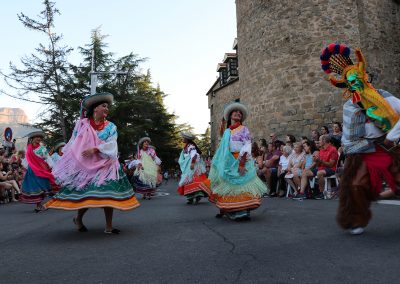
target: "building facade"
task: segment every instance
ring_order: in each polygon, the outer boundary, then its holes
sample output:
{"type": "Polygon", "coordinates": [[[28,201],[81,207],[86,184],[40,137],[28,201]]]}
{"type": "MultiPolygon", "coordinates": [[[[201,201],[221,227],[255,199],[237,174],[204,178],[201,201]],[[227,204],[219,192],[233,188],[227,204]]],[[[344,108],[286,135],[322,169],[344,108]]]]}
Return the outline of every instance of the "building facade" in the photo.
{"type": "MultiPolygon", "coordinates": [[[[323,47],[332,42],[347,44],[352,50],[352,56],[355,48],[360,46],[367,60],[367,71],[373,75],[373,85],[377,88],[381,88],[400,96],[400,2],[393,0],[310,0],[289,1],[241,0],[236,2],[237,32],[236,52],[238,71],[235,83],[213,88],[207,93],[211,115],[212,143],[217,143],[218,139],[217,135],[223,107],[229,101],[238,100],[248,106],[250,114],[246,123],[255,139],[267,138],[270,132],[276,132],[282,139],[285,134],[292,134],[296,136],[309,136],[311,130],[323,125],[331,126],[332,122],[342,120],[343,91],[330,85],[321,69],[319,57],[323,47]]],[[[221,76],[221,69],[217,69],[221,76]]]]}

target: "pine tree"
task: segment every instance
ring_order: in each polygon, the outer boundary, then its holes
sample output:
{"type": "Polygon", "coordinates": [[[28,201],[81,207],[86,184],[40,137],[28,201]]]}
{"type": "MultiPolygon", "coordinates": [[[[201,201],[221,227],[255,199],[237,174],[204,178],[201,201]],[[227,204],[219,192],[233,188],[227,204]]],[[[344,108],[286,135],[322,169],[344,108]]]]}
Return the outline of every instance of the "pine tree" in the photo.
{"type": "Polygon", "coordinates": [[[89,92],[90,73],[92,52],[93,48],[95,50],[94,59],[96,71],[114,71],[116,70],[126,72],[126,75],[120,76],[111,73],[98,78],[99,85],[96,92],[109,92],[113,94],[115,101],[110,111],[109,120],[115,123],[118,129],[118,145],[121,157],[125,157],[136,152],[137,141],[144,136],[150,136],[157,149],[157,153],[162,160],[164,165],[168,167],[174,166],[174,161],[179,152],[179,148],[175,138],[177,132],[174,124],[175,116],[167,112],[163,102],[165,95],[159,87],[153,87],[149,70],[145,75],[140,72],[140,64],[146,60],[132,53],[114,60],[112,53],[106,51],[107,45],[105,42],[106,37],[102,35],[100,29],[97,29],[92,32],[91,43],[79,48],[83,58],[83,63],[78,67],[74,67],[75,75],[75,92],[82,97],[89,92]]]}
{"type": "Polygon", "coordinates": [[[204,157],[210,156],[209,155],[211,147],[211,132],[210,127],[208,127],[205,132],[205,133],[200,135],[200,139],[198,143],[197,144],[200,149],[201,150],[204,157]]]}
{"type": "Polygon", "coordinates": [[[52,136],[59,136],[66,140],[67,138],[67,127],[65,121],[65,111],[64,106],[70,94],[65,86],[69,85],[71,79],[68,72],[69,66],[67,59],[68,54],[73,50],[67,46],[61,46],[62,35],[57,35],[54,31],[54,22],[55,16],[60,14],[54,3],[47,0],[43,0],[44,10],[38,15],[38,19],[34,19],[29,17],[23,13],[18,14],[18,18],[23,25],[27,28],[45,35],[47,39],[47,43],[39,45],[31,55],[21,58],[21,68],[10,62],[10,74],[1,73],[8,85],[17,91],[17,96],[28,99],[32,96],[39,97],[39,99],[46,107],[44,114],[45,119],[40,126],[45,126],[52,136]]]}

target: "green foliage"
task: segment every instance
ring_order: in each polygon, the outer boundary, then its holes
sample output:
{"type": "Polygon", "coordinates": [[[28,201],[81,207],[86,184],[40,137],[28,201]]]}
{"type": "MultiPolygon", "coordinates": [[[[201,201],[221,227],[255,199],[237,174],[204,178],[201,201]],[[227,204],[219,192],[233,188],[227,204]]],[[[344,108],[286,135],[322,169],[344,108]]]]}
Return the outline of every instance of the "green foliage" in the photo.
{"type": "MultiPolygon", "coordinates": [[[[103,41],[107,38],[102,35],[99,29],[93,31],[90,44],[85,45],[86,48],[79,48],[83,57],[83,63],[78,67],[74,67],[75,73],[75,93],[82,97],[89,92],[91,60],[92,54],[91,50],[96,50],[95,55],[96,71],[122,71],[127,73],[127,75],[121,75],[109,74],[98,78],[99,85],[96,92],[111,92],[114,96],[115,102],[110,111],[109,120],[114,122],[118,129],[118,144],[121,157],[124,158],[136,152],[137,141],[144,136],[150,136],[157,151],[158,156],[162,159],[164,167],[173,167],[175,157],[179,155],[179,147],[176,143],[174,136],[176,129],[174,122],[175,116],[168,113],[163,103],[164,94],[159,87],[152,87],[150,71],[143,75],[140,71],[140,64],[145,60],[132,53],[122,57],[115,59],[112,53],[106,52],[107,44],[103,41]]],[[[79,109],[74,110],[78,113],[79,109]]]]}
{"type": "Polygon", "coordinates": [[[181,149],[179,131],[190,127],[186,125],[175,125],[176,116],[167,112],[163,101],[166,95],[162,91],[159,86],[154,87],[151,80],[151,75],[149,71],[145,74],[140,73],[140,64],[145,60],[132,53],[115,59],[115,55],[107,50],[106,36],[102,35],[99,27],[92,32],[90,43],[78,48],[82,56],[82,62],[77,66],[70,64],[67,60],[67,55],[73,50],[66,46],[60,46],[61,37],[54,33],[54,16],[60,13],[53,2],[46,0],[42,3],[46,6],[39,16],[39,20],[31,19],[22,13],[18,16],[20,21],[28,28],[46,34],[47,38],[47,45],[40,44],[33,55],[21,59],[22,69],[10,63],[11,74],[7,75],[2,73],[5,81],[18,92],[17,96],[22,99],[29,100],[32,95],[45,106],[42,116],[42,121],[36,126],[41,128],[48,134],[46,144],[52,145],[61,140],[67,141],[71,135],[75,124],[80,114],[80,103],[84,97],[90,93],[90,76],[92,61],[92,53],[94,49],[94,64],[97,72],[124,71],[127,75],[118,75],[111,72],[98,77],[98,83],[97,92],[111,92],[115,98],[115,102],[110,111],[109,120],[115,123],[118,129],[118,143],[121,158],[125,158],[136,151],[137,141],[144,136],[150,136],[157,151],[158,156],[162,159],[164,168],[174,168],[181,149]]]}
{"type": "Polygon", "coordinates": [[[24,26],[45,36],[47,40],[46,44],[40,44],[31,55],[22,57],[20,63],[20,67],[10,62],[10,74],[1,73],[6,83],[18,93],[14,96],[25,100],[32,101],[30,98],[34,95],[36,103],[38,101],[45,106],[42,116],[44,121],[37,126],[45,128],[51,136],[66,139],[66,130],[65,119],[66,113],[64,106],[68,100],[70,95],[68,87],[71,81],[70,75],[68,71],[69,65],[67,61],[67,56],[73,50],[67,46],[61,46],[62,36],[54,32],[54,18],[59,12],[55,7],[54,3],[47,0],[43,1],[44,6],[44,10],[40,12],[38,19],[33,19],[22,13],[18,14],[18,18],[24,26]]]}
{"type": "Polygon", "coordinates": [[[198,143],[197,144],[199,148],[202,152],[202,154],[204,157],[208,157],[209,156],[209,152],[211,148],[211,132],[210,127],[208,127],[205,132],[205,133],[200,135],[200,139],[198,143]]]}

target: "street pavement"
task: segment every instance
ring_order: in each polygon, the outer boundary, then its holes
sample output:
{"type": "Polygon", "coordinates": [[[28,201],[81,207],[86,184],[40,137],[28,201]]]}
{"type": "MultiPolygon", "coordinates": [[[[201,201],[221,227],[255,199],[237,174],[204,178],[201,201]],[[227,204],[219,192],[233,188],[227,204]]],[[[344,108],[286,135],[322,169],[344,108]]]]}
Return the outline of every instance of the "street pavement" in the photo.
{"type": "Polygon", "coordinates": [[[171,181],[159,189],[161,194],[151,200],[140,200],[142,206],[133,211],[123,212],[115,211],[114,226],[122,230],[120,235],[104,235],[104,215],[101,209],[90,209],[83,221],[90,231],[83,233],[77,232],[72,222],[74,212],[51,210],[41,213],[33,213],[33,206],[21,204],[0,204],[0,283],[398,283],[400,274],[400,207],[389,204],[373,204],[373,219],[363,236],[351,236],[336,225],[335,216],[338,202],[334,200],[316,200],[294,201],[289,199],[265,198],[261,207],[252,213],[251,222],[241,223],[214,217],[217,212],[216,207],[205,200],[198,205],[186,205],[185,198],[176,194],[176,182],[171,181]]]}

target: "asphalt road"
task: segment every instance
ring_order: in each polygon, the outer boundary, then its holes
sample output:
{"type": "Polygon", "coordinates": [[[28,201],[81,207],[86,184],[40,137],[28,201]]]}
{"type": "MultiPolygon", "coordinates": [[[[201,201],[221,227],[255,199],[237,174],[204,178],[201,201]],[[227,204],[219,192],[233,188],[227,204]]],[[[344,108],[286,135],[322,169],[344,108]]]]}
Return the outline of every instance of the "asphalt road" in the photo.
{"type": "Polygon", "coordinates": [[[90,209],[84,221],[89,230],[86,234],[77,232],[72,222],[74,212],[51,210],[35,214],[32,206],[21,204],[0,204],[0,283],[398,283],[400,274],[400,206],[373,204],[373,220],[363,236],[351,236],[338,228],[335,222],[337,201],[314,200],[296,201],[285,199],[264,199],[262,207],[252,213],[252,222],[241,223],[213,218],[218,210],[205,200],[197,206],[187,205],[184,198],[175,194],[176,183],[171,182],[166,186],[162,186],[159,191],[171,194],[141,201],[142,206],[133,211],[125,212],[115,211],[114,226],[122,230],[120,235],[104,235],[104,216],[101,209],[90,209]]]}

